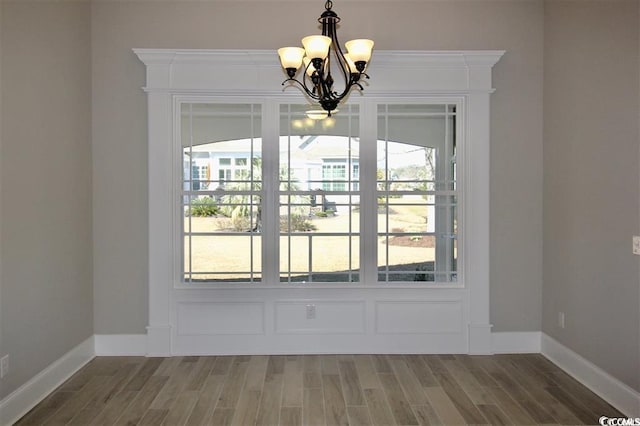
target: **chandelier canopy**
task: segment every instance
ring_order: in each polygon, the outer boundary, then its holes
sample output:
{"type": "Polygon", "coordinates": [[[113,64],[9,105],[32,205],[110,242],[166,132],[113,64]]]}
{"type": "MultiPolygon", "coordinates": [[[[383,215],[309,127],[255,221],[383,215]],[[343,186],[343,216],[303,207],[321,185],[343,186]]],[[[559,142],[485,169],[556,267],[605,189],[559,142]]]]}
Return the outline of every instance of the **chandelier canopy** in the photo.
{"type": "Polygon", "coordinates": [[[366,39],[358,39],[345,42],[347,53],[343,53],[337,37],[337,24],[341,20],[332,9],[332,0],[327,0],[325,4],[325,10],[318,20],[322,25],[322,35],[307,36],[302,39],[303,48],[297,47],[285,47],[278,50],[281,63],[286,72],[288,77],[282,84],[290,83],[299,85],[309,98],[318,103],[329,117],[339,104],[349,93],[352,87],[356,86],[359,90],[363,90],[360,80],[362,76],[369,78],[365,71],[370,59],[374,41],[366,39]],[[341,80],[344,87],[341,92],[334,88],[335,76],[341,80]],[[304,71],[300,80],[295,78],[300,67],[304,67],[304,71]]]}

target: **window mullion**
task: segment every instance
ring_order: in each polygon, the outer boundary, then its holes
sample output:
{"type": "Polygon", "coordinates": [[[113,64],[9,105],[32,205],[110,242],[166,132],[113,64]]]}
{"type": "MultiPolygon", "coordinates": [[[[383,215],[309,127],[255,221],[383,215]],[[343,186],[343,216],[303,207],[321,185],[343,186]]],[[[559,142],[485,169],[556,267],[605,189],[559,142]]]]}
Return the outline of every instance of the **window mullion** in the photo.
{"type": "Polygon", "coordinates": [[[263,136],[262,151],[262,201],[263,212],[262,217],[262,266],[263,282],[270,284],[279,282],[279,198],[278,194],[279,162],[279,104],[274,101],[269,101],[264,104],[262,120],[262,132],[263,136]]]}
{"type": "Polygon", "coordinates": [[[375,103],[369,100],[362,103],[360,111],[360,156],[359,160],[360,166],[360,228],[361,232],[360,243],[360,252],[361,284],[371,284],[377,282],[377,215],[376,178],[377,130],[377,108],[375,103]]]}

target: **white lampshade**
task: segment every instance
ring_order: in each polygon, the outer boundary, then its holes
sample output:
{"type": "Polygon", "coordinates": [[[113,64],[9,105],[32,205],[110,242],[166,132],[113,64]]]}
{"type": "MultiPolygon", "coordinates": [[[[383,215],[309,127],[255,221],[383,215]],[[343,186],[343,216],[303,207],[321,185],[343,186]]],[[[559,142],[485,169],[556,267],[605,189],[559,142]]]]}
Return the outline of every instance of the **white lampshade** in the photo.
{"type": "Polygon", "coordinates": [[[355,39],[357,40],[352,40],[345,43],[345,46],[351,59],[354,63],[359,61],[363,61],[368,62],[371,56],[371,53],[374,43],[372,40],[364,39],[355,39]]]}
{"type": "Polygon", "coordinates": [[[278,49],[278,53],[283,68],[294,68],[297,70],[301,66],[304,54],[304,49],[297,47],[286,47],[278,49]]]}
{"type": "Polygon", "coordinates": [[[315,70],[316,69],[312,66],[309,66],[309,65],[311,61],[309,58],[305,56],[303,59],[304,65],[305,66],[307,75],[310,77],[312,76],[315,70]]]}
{"type": "Polygon", "coordinates": [[[349,69],[350,73],[355,74],[359,73],[359,72],[356,67],[354,62],[351,58],[349,54],[348,53],[344,55],[344,56],[347,62],[349,69]]]}
{"type": "Polygon", "coordinates": [[[306,52],[306,54],[311,60],[316,59],[322,59],[326,58],[331,42],[331,38],[325,36],[317,35],[309,36],[302,39],[302,43],[306,52]]]}

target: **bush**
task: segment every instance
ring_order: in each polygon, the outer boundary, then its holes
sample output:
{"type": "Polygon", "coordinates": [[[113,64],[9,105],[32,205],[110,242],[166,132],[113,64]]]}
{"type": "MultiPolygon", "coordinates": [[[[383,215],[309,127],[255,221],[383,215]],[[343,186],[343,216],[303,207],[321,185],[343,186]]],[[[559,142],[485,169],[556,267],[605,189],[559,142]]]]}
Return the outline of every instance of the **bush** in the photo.
{"type": "Polygon", "coordinates": [[[313,231],[317,229],[317,228],[306,216],[298,214],[292,214],[289,216],[280,216],[280,232],[287,232],[304,232],[313,231]]]}
{"type": "Polygon", "coordinates": [[[215,216],[220,213],[220,208],[212,197],[204,197],[202,198],[196,198],[191,200],[190,208],[188,214],[194,217],[208,217],[215,216]]]}

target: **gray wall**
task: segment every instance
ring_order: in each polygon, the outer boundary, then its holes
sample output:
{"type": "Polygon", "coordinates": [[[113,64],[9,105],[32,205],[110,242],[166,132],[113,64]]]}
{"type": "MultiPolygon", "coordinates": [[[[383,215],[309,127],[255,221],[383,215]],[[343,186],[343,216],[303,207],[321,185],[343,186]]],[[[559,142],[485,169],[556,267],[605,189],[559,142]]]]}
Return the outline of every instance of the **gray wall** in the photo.
{"type": "MultiPolygon", "coordinates": [[[[222,2],[163,2],[95,2],[92,8],[93,95],[93,148],[95,331],[99,334],[122,333],[143,333],[147,322],[146,251],[147,232],[146,105],[145,95],[140,89],[145,83],[145,69],[130,48],[243,48],[272,49],[298,42],[301,37],[317,32],[316,19],[322,11],[323,2],[263,1],[222,2]]],[[[543,5],[541,1],[439,1],[367,2],[346,0],[335,3],[335,9],[342,18],[341,39],[346,40],[359,36],[374,38],[378,49],[452,50],[457,49],[506,49],[507,53],[494,68],[496,93],[492,101],[491,208],[493,212],[491,238],[492,320],[496,331],[518,331],[541,330],[542,253],[542,111],[543,5]]]]}
{"type": "MultiPolygon", "coordinates": [[[[316,31],[314,22],[323,5],[313,1],[248,1],[139,1],[55,2],[2,2],[0,83],[2,106],[0,140],[2,286],[0,354],[11,352],[13,373],[2,384],[0,399],[91,334],[144,333],[147,320],[147,226],[146,101],[143,91],[145,70],[130,48],[252,48],[275,49],[316,31]]],[[[636,2],[497,1],[343,1],[334,6],[342,18],[341,39],[363,36],[375,39],[377,49],[504,49],[508,52],[494,68],[494,86],[498,89],[492,98],[491,207],[491,316],[495,331],[545,331],[638,390],[639,278],[637,259],[630,256],[630,235],[639,233],[638,158],[638,11],[636,2]],[[557,330],[555,319],[559,309],[567,313],[567,328],[557,330]]]]}
{"type": "Polygon", "coordinates": [[[1,149],[0,154],[1,216],[2,286],[1,314],[2,344],[0,354],[10,353],[10,373],[2,380],[1,399],[93,334],[91,200],[91,123],[90,4],[75,2],[40,3],[3,1],[1,28],[1,149]]]}
{"type": "Polygon", "coordinates": [[[638,258],[631,253],[631,236],[639,233],[639,67],[639,13],[637,1],[554,1],[545,2],[544,132],[544,245],[543,331],[635,389],[640,389],[640,282],[638,258]],[[565,312],[566,328],[559,328],[557,320],[559,311],[565,312]]]}
{"type": "MultiPolygon", "coordinates": [[[[3,181],[2,176],[2,158],[0,155],[0,357],[4,356],[6,352],[4,341],[4,333],[2,325],[3,311],[2,307],[3,305],[2,299],[3,287],[2,280],[3,270],[2,266],[3,262],[2,249],[2,210],[3,212],[2,203],[2,185],[3,181]]],[[[2,44],[3,39],[2,34],[2,7],[0,4],[0,154],[2,154],[2,107],[1,96],[3,84],[2,77],[2,44]]],[[[6,384],[0,379],[0,400],[7,391],[5,391],[6,384]]]]}

